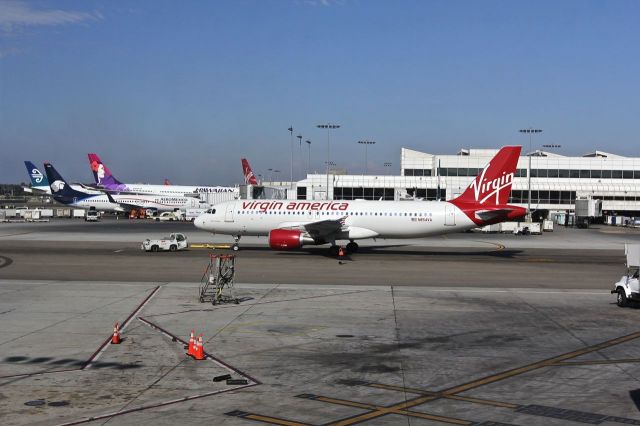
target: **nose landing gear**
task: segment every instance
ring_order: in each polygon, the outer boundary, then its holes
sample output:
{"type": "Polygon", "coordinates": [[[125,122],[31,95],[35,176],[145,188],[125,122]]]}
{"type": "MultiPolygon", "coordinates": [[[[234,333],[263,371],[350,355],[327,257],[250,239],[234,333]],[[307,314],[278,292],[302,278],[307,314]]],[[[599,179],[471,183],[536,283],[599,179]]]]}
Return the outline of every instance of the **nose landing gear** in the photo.
{"type": "Polygon", "coordinates": [[[241,237],[240,235],[234,235],[233,237],[235,242],[234,243],[231,247],[232,250],[234,251],[238,251],[240,250],[239,241],[241,237]]]}

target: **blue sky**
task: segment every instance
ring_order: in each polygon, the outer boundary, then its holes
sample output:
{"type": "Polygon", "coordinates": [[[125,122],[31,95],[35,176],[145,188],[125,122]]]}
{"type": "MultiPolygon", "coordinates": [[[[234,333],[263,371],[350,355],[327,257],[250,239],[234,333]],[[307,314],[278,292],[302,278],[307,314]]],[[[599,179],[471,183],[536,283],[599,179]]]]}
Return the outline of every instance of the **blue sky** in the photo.
{"type": "MultiPolygon", "coordinates": [[[[494,147],[528,142],[517,130],[531,125],[545,130],[536,140],[540,144],[562,144],[561,154],[574,155],[598,149],[639,157],[637,124],[640,113],[639,1],[426,1],[312,0],[162,1],[0,1],[0,183],[26,181],[22,160],[50,161],[71,181],[91,181],[85,153],[96,151],[118,177],[126,181],[160,183],[165,177],[182,184],[229,184],[241,181],[240,156],[248,156],[257,175],[273,167],[289,177],[290,145],[288,126],[312,142],[312,169],[322,170],[326,155],[326,133],[314,127],[328,120],[343,126],[332,134],[332,161],[354,173],[363,172],[364,152],[356,141],[366,139],[378,142],[369,149],[369,172],[384,172],[383,163],[389,161],[398,174],[400,147],[449,154],[462,147],[494,147]]],[[[296,139],[296,178],[306,166],[307,148],[301,161],[296,139]]]]}

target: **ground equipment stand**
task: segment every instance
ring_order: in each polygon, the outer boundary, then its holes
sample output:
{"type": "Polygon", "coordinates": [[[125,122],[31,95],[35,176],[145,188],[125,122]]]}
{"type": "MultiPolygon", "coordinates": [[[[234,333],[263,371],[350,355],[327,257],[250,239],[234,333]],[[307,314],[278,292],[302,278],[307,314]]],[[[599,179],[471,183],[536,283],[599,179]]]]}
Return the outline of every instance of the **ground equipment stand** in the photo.
{"type": "Polygon", "coordinates": [[[212,304],[231,303],[239,303],[239,299],[235,298],[233,293],[235,265],[235,255],[226,255],[210,254],[210,260],[201,280],[199,288],[199,300],[201,303],[206,302],[211,302],[212,304]]]}

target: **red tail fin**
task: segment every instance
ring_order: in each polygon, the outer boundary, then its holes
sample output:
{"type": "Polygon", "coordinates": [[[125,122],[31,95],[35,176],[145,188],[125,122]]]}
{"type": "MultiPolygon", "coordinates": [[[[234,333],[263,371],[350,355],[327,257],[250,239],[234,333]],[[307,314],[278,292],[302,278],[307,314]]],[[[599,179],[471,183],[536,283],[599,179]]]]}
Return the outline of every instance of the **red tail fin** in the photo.
{"type": "Polygon", "coordinates": [[[497,153],[465,191],[465,192],[453,201],[459,203],[479,204],[485,206],[500,205],[507,204],[516,170],[521,148],[520,146],[505,146],[497,153]]]}
{"type": "Polygon", "coordinates": [[[172,185],[170,181],[169,180],[165,178],[164,183],[165,186],[169,186],[172,185]]]}
{"type": "Polygon", "coordinates": [[[256,178],[248,162],[245,158],[241,159],[245,183],[247,184],[254,185],[258,185],[257,179],[256,178]]]}

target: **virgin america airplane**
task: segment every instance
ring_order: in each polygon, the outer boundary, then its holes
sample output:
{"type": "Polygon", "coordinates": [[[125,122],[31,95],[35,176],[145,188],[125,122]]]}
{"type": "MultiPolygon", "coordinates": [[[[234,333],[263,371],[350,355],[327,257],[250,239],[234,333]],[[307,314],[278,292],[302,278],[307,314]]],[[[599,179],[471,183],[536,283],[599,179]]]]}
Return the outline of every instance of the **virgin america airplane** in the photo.
{"type": "Polygon", "coordinates": [[[418,238],[461,231],[523,217],[526,212],[524,208],[507,204],[521,150],[521,146],[507,146],[502,148],[460,196],[448,201],[358,201],[336,200],[321,201],[307,200],[238,200],[220,203],[197,218],[194,223],[196,227],[217,234],[233,235],[235,242],[232,250],[239,250],[238,242],[243,235],[256,236],[267,236],[271,248],[277,250],[294,250],[306,245],[331,244],[331,253],[338,253],[337,241],[349,241],[345,248],[353,253],[359,248],[355,240],[374,238],[418,238]]]}

